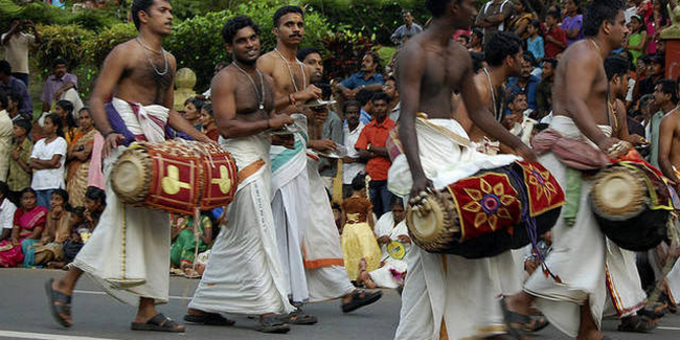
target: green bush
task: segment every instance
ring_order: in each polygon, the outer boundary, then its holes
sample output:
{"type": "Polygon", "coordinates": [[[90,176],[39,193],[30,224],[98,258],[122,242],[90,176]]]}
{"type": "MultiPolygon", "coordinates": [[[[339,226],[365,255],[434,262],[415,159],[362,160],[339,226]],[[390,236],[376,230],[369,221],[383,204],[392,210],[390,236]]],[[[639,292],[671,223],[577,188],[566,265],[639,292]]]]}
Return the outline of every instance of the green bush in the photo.
{"type": "Polygon", "coordinates": [[[36,62],[38,68],[43,75],[49,74],[51,67],[53,61],[58,58],[63,58],[66,62],[70,70],[86,62],[85,56],[86,56],[83,46],[85,42],[93,38],[94,34],[90,31],[84,29],[76,25],[54,25],[48,26],[38,25],[37,28],[42,37],[42,43],[34,48],[33,58],[36,62]]]}

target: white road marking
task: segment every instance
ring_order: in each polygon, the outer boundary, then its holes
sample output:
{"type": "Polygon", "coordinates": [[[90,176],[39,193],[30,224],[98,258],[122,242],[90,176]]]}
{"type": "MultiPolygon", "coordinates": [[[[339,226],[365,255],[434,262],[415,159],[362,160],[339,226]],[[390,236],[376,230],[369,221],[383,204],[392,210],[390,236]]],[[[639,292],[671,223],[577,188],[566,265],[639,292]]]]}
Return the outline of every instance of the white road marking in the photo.
{"type": "Polygon", "coordinates": [[[88,337],[82,336],[64,335],[48,334],[40,333],[24,332],[10,331],[0,330],[0,338],[28,339],[41,340],[114,340],[116,339],[104,338],[88,337]]]}
{"type": "Polygon", "coordinates": [[[662,326],[658,326],[660,327],[656,327],[656,329],[665,330],[680,331],[680,327],[672,327],[662,326]]]}
{"type": "MultiPolygon", "coordinates": [[[[107,293],[99,291],[90,291],[78,290],[74,290],[74,293],[84,294],[97,295],[107,295],[107,293]]],[[[181,300],[190,300],[193,298],[190,296],[169,296],[170,299],[181,300]]]]}

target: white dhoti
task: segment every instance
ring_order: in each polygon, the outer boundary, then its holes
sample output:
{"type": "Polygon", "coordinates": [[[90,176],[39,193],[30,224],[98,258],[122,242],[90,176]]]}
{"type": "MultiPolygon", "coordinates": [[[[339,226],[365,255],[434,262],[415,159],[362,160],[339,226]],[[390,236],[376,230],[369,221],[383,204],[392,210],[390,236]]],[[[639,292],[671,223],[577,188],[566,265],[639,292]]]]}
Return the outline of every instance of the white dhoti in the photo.
{"type": "MultiPolygon", "coordinates": [[[[134,207],[123,204],[117,197],[108,178],[114,163],[126,147],[120,146],[104,161],[104,173],[107,179],[106,183],[107,205],[94,232],[71,264],[93,277],[109,294],[125,303],[136,306],[140,297],[152,298],[158,303],[167,303],[169,295],[169,277],[171,234],[168,214],[156,210],[134,207]]],[[[149,142],[156,143],[164,141],[164,131],[161,125],[151,122],[150,115],[156,121],[167,122],[168,110],[162,106],[154,105],[139,108],[138,114],[143,119],[138,119],[129,104],[114,97],[112,104],[123,120],[128,130],[136,135],[144,135],[149,142]]]]}
{"type": "Polygon", "coordinates": [[[234,158],[239,169],[239,184],[234,201],[227,207],[226,224],[222,225],[216,241],[212,248],[206,268],[192,300],[189,304],[189,308],[214,313],[225,313],[251,315],[260,315],[272,313],[286,314],[294,310],[288,300],[286,289],[286,279],[282,272],[270,202],[269,142],[265,135],[257,135],[248,137],[232,139],[220,139],[220,143],[234,158]]]}
{"type": "Polygon", "coordinates": [[[350,293],[355,289],[351,283],[344,266],[340,237],[331,206],[323,181],[318,172],[318,158],[314,155],[309,155],[307,166],[307,173],[309,180],[309,205],[310,223],[307,225],[303,241],[304,261],[310,302],[315,302],[338,298],[350,293]]]}
{"type": "MultiPolygon", "coordinates": [[[[369,273],[370,277],[378,287],[395,289],[399,287],[403,284],[403,278],[401,278],[407,271],[407,267],[406,256],[411,247],[411,244],[403,244],[404,253],[391,255],[388,251],[388,244],[381,244],[381,262],[384,264],[379,268],[369,273]],[[394,276],[399,275],[400,277],[394,276]]],[[[391,211],[382,215],[376,224],[374,229],[377,237],[388,236],[392,242],[399,242],[399,236],[403,235],[408,236],[408,231],[405,221],[402,221],[396,225],[391,211]]]]}
{"type": "Polygon", "coordinates": [[[302,240],[310,217],[309,212],[310,204],[308,175],[306,169],[306,147],[308,139],[307,134],[303,131],[295,134],[295,149],[289,149],[279,146],[271,146],[270,155],[272,163],[272,179],[271,202],[278,245],[284,276],[287,278],[286,287],[287,292],[295,302],[304,302],[310,297],[306,281],[302,250],[302,240]]]}
{"type": "MultiPolygon", "coordinates": [[[[560,277],[563,283],[558,283],[538,270],[528,279],[524,287],[526,292],[536,297],[535,303],[554,326],[571,337],[577,337],[580,321],[580,307],[588,300],[593,318],[599,329],[607,304],[611,304],[619,316],[630,315],[640,308],[645,297],[635,265],[635,254],[619,247],[608,240],[600,230],[591,208],[588,198],[592,183],[583,179],[578,213],[574,226],[568,226],[561,215],[552,231],[553,242],[552,251],[546,259],[546,264],[554,274],[560,277]],[[608,294],[612,297],[612,301],[607,301],[608,294]]],[[[588,141],[571,119],[564,116],[554,116],[550,126],[566,137],[588,141]]],[[[560,185],[566,188],[566,167],[551,152],[540,157],[540,161],[552,174],[560,185]]],[[[607,126],[599,126],[605,134],[611,135],[611,128],[607,126]]]]}
{"type": "MultiPolygon", "coordinates": [[[[408,272],[402,297],[401,319],[395,339],[439,339],[441,330],[446,329],[449,339],[461,339],[473,337],[482,337],[504,333],[505,329],[503,317],[498,300],[498,289],[493,279],[491,261],[487,259],[470,260],[459,256],[429,253],[417,247],[413,247],[407,255],[408,272]]],[[[469,147],[469,140],[464,130],[456,121],[443,119],[425,120],[418,118],[416,124],[421,163],[427,177],[431,179],[436,189],[441,189],[448,185],[482,170],[504,166],[518,159],[512,155],[489,156],[480,153],[469,147]],[[453,139],[451,133],[460,136],[453,139]]],[[[388,186],[393,193],[403,197],[409,194],[413,183],[405,155],[399,155],[393,162],[389,172],[388,186]]]]}

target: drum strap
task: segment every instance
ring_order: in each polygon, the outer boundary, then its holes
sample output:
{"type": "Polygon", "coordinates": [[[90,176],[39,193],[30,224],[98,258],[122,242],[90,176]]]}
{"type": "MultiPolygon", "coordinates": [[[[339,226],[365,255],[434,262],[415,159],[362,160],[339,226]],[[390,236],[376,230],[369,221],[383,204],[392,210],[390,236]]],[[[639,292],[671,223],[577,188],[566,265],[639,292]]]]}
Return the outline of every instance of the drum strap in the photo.
{"type": "Polygon", "coordinates": [[[258,159],[258,160],[250,164],[242,169],[238,172],[238,185],[239,185],[246,179],[257,172],[265,163],[262,159],[258,159]]]}
{"type": "Polygon", "coordinates": [[[428,121],[427,114],[423,113],[418,113],[417,115],[421,122],[427,126],[449,137],[458,144],[462,146],[471,147],[470,140],[450,130],[432,123],[428,121]]]}

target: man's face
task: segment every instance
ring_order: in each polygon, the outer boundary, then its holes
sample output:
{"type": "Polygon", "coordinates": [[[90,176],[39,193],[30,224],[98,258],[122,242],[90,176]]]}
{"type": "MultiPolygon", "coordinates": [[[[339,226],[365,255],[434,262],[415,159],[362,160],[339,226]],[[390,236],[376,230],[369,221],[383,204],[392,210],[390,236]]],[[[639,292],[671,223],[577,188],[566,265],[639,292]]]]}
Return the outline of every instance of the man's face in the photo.
{"type": "Polygon", "coordinates": [[[629,73],[625,73],[621,78],[621,84],[620,93],[618,94],[621,98],[625,97],[626,94],[628,90],[629,85],[630,75],[629,73]]]}
{"type": "Polygon", "coordinates": [[[657,62],[652,62],[648,67],[648,74],[652,76],[657,76],[661,74],[662,70],[662,65],[657,62]]]}
{"type": "Polygon", "coordinates": [[[312,67],[313,71],[311,78],[311,82],[317,82],[321,81],[323,74],[324,69],[323,68],[323,62],[321,56],[317,53],[310,53],[304,58],[303,63],[312,67]]]}
{"type": "Polygon", "coordinates": [[[547,15],[545,21],[547,27],[553,27],[555,25],[556,21],[556,19],[551,15],[547,15]]]}
{"type": "Polygon", "coordinates": [[[301,42],[303,38],[304,34],[304,20],[301,14],[297,13],[289,13],[282,16],[279,20],[279,25],[274,28],[274,33],[277,37],[281,41],[288,45],[298,46],[301,42]]]}
{"type": "Polygon", "coordinates": [[[665,104],[668,100],[667,96],[662,90],[662,85],[656,85],[654,93],[654,101],[658,108],[659,107],[665,104]]]}
{"type": "Polygon", "coordinates": [[[172,11],[172,7],[168,1],[164,0],[155,0],[151,7],[149,9],[147,13],[148,21],[148,25],[151,30],[163,36],[169,36],[172,32],[172,24],[173,18],[172,11]]]}
{"type": "Polygon", "coordinates": [[[527,108],[528,107],[527,102],[526,95],[519,95],[517,96],[516,96],[512,103],[512,105],[511,109],[513,113],[523,113],[527,108]]]}
{"type": "Polygon", "coordinates": [[[459,4],[457,0],[453,0],[453,6],[457,8],[457,10],[454,15],[453,22],[454,26],[459,29],[469,29],[477,16],[478,12],[475,6],[475,0],[461,0],[459,4]]]}
{"type": "Polygon", "coordinates": [[[377,119],[383,118],[386,115],[387,111],[387,103],[386,101],[381,99],[382,100],[378,100],[372,101],[372,106],[373,110],[372,110],[374,118],[377,119]]]}
{"type": "Polygon", "coordinates": [[[409,12],[405,12],[403,16],[404,17],[404,21],[407,25],[411,25],[413,23],[414,19],[411,13],[409,12]]]}
{"type": "Polygon", "coordinates": [[[384,85],[383,87],[383,91],[387,94],[390,99],[394,99],[396,95],[396,85],[394,81],[392,80],[387,80],[384,85]]]}
{"type": "Polygon", "coordinates": [[[521,65],[521,77],[527,79],[531,76],[531,72],[533,69],[533,68],[530,62],[526,60],[523,60],[521,65]]]}
{"type": "Polygon", "coordinates": [[[548,62],[544,62],[543,64],[542,73],[544,79],[546,79],[550,77],[554,74],[554,71],[553,64],[548,62]]]}
{"type": "Polygon", "coordinates": [[[328,117],[328,107],[324,105],[322,106],[314,107],[313,106],[312,111],[314,115],[314,119],[317,124],[321,125],[325,122],[328,117]]]}
{"type": "Polygon", "coordinates": [[[611,26],[610,38],[613,46],[619,47],[623,44],[625,39],[629,32],[629,30],[625,22],[625,17],[623,11],[619,11],[617,15],[614,20],[614,23],[611,23],[610,28],[611,26]]]}
{"type": "Polygon", "coordinates": [[[260,54],[260,40],[254,29],[249,26],[238,30],[232,41],[232,45],[227,45],[227,50],[231,52],[236,60],[247,65],[254,65],[260,54]]]}
{"type": "Polygon", "coordinates": [[[358,125],[359,121],[360,113],[360,107],[358,106],[352,105],[348,105],[344,114],[344,115],[348,122],[348,124],[353,126],[358,125]]]}
{"type": "Polygon", "coordinates": [[[509,76],[516,77],[521,75],[522,74],[523,66],[525,62],[523,58],[523,50],[520,48],[519,52],[510,58],[509,63],[510,68],[509,66],[510,71],[508,75],[509,76]]]}
{"type": "Polygon", "coordinates": [[[370,73],[375,72],[377,68],[377,64],[373,61],[373,56],[369,54],[368,54],[363,57],[361,71],[370,73]]]}
{"type": "Polygon", "coordinates": [[[60,79],[61,78],[66,74],[67,70],[67,68],[65,64],[59,64],[54,67],[53,72],[56,78],[60,79]]]}

